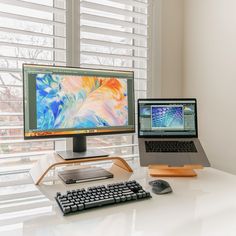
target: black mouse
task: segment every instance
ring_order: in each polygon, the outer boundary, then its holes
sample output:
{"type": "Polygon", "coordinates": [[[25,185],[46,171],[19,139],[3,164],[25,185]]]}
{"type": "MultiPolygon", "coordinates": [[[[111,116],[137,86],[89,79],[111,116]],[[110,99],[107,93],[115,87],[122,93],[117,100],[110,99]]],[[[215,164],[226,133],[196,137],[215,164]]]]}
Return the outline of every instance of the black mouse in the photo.
{"type": "Polygon", "coordinates": [[[149,183],[152,187],[152,192],[156,194],[164,194],[171,193],[172,191],[172,189],[168,182],[160,179],[158,180],[150,181],[149,183]]]}

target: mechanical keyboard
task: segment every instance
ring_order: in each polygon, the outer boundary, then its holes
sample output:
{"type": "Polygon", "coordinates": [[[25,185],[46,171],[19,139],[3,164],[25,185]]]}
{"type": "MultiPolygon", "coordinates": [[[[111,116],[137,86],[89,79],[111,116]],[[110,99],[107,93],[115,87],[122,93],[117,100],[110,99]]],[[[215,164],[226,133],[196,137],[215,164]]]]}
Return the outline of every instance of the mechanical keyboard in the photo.
{"type": "Polygon", "coordinates": [[[68,191],[64,194],[58,192],[55,198],[60,208],[64,215],[66,215],[75,212],[79,212],[91,208],[96,207],[100,207],[105,205],[114,204],[118,204],[129,201],[134,201],[151,198],[150,192],[145,191],[139,183],[134,180],[132,181],[123,182],[105,185],[90,187],[86,190],[84,188],[68,191]]]}
{"type": "Polygon", "coordinates": [[[197,152],[197,150],[195,146],[193,141],[145,141],[146,151],[147,152],[197,152]]]}

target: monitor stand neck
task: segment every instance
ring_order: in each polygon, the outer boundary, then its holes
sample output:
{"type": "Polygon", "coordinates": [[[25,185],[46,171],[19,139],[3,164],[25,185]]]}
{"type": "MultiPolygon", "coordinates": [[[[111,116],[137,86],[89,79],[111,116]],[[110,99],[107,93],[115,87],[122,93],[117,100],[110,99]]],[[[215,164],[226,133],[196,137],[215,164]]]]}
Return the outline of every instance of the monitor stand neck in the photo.
{"type": "Polygon", "coordinates": [[[57,154],[63,158],[63,159],[68,160],[78,159],[87,158],[104,157],[109,156],[107,153],[101,150],[97,149],[91,149],[87,150],[87,147],[86,136],[83,136],[79,135],[75,137],[73,137],[73,152],[72,150],[64,151],[57,151],[57,154]]]}
{"type": "Polygon", "coordinates": [[[77,137],[73,137],[73,152],[86,152],[87,148],[87,143],[86,136],[75,136],[77,137]]]}

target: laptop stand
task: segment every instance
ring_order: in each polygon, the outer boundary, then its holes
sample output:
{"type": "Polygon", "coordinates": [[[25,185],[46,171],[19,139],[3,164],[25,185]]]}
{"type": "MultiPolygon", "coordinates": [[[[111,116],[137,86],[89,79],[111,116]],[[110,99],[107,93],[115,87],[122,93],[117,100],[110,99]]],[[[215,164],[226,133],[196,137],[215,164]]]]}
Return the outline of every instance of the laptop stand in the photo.
{"type": "Polygon", "coordinates": [[[201,165],[185,165],[182,167],[176,167],[165,165],[149,165],[149,174],[153,177],[193,177],[197,176],[197,173],[193,170],[196,169],[203,169],[203,166],[201,165]]]}

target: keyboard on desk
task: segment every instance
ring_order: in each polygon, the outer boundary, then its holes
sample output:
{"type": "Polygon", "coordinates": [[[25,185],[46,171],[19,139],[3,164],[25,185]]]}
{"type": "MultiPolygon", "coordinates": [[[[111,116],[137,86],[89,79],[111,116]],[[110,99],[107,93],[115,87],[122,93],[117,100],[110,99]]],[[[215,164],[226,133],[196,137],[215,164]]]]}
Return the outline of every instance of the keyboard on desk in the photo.
{"type": "Polygon", "coordinates": [[[55,198],[62,211],[64,215],[74,212],[79,212],[91,208],[96,207],[100,207],[105,205],[114,204],[119,204],[123,202],[132,201],[136,201],[138,200],[151,198],[150,192],[146,192],[139,183],[134,180],[132,181],[124,182],[105,185],[91,187],[86,190],[84,188],[75,190],[69,191],[65,194],[57,193],[57,196],[55,198]]]}
{"type": "Polygon", "coordinates": [[[146,151],[147,152],[197,152],[197,150],[195,146],[193,141],[145,141],[146,151]]]}

